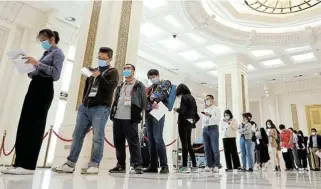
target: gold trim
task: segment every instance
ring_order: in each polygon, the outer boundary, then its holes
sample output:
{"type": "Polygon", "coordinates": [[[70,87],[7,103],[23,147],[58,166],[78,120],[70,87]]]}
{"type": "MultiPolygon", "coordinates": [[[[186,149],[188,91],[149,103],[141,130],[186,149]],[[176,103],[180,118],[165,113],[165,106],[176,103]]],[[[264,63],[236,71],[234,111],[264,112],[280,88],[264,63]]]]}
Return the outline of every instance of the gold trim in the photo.
{"type": "MultiPolygon", "coordinates": [[[[102,2],[101,0],[95,0],[97,1],[93,1],[93,8],[92,10],[90,23],[88,33],[85,52],[82,67],[87,67],[91,66],[93,59],[93,55],[95,47],[97,31],[98,27],[99,16],[100,14],[102,2]]],[[[78,96],[77,100],[76,109],[76,111],[81,103],[82,103],[84,90],[86,79],[86,78],[87,77],[81,76],[79,88],[78,92],[78,96]]]]}
{"type": "Polygon", "coordinates": [[[245,89],[245,78],[243,74],[241,74],[241,80],[242,94],[242,99],[243,113],[247,112],[246,105],[245,89]]]}
{"type": "Polygon", "coordinates": [[[296,104],[291,104],[291,109],[292,119],[293,129],[295,130],[299,130],[298,116],[297,112],[297,108],[296,104]]]}
{"type": "Polygon", "coordinates": [[[312,108],[321,108],[321,104],[312,104],[314,105],[309,105],[305,106],[305,110],[307,125],[309,136],[311,135],[311,131],[312,127],[311,128],[312,124],[312,121],[310,117],[310,116],[309,112],[310,113],[309,109],[312,108]]]}
{"type": "Polygon", "coordinates": [[[118,34],[118,38],[116,54],[115,66],[118,70],[119,74],[119,77],[122,81],[123,77],[123,73],[122,71],[123,67],[126,63],[127,51],[128,41],[130,29],[131,10],[132,8],[132,0],[127,0],[122,2],[122,5],[120,22],[118,34]]]}

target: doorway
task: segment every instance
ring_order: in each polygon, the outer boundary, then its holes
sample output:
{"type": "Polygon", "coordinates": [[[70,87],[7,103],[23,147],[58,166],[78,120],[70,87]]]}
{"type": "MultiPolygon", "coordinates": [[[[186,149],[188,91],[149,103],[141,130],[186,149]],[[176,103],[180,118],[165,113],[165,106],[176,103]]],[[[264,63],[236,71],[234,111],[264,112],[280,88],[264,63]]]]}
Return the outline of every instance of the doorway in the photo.
{"type": "Polygon", "coordinates": [[[318,105],[310,105],[305,107],[306,112],[307,126],[308,130],[310,136],[311,134],[311,129],[314,128],[318,130],[316,131],[321,131],[321,104],[316,104],[318,105]]]}

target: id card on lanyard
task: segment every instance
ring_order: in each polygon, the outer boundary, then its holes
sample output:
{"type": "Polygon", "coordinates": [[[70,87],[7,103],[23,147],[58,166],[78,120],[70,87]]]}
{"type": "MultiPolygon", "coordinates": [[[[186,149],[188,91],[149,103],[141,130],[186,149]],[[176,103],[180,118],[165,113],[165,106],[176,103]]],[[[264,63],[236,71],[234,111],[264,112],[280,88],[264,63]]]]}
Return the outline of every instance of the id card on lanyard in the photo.
{"type": "MultiPolygon", "coordinates": [[[[90,92],[88,96],[89,97],[95,97],[97,94],[98,90],[99,82],[98,82],[97,86],[93,86],[95,85],[96,78],[95,76],[93,83],[91,87],[90,92]]],[[[107,71],[109,70],[107,68],[101,75],[103,76],[106,72],[107,71]]]]}
{"type": "Polygon", "coordinates": [[[134,86],[134,84],[131,85],[133,86],[124,84],[124,105],[127,106],[131,106],[131,97],[134,86]],[[129,88],[128,87],[130,88],[130,92],[126,90],[129,88]]]}

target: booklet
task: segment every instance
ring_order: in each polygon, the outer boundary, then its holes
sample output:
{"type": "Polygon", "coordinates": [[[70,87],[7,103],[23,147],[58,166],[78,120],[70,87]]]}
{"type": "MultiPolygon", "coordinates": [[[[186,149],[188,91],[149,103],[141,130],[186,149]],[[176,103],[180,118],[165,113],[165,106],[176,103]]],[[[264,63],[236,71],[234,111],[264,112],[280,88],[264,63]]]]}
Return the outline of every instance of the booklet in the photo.
{"type": "Polygon", "coordinates": [[[165,114],[167,111],[168,113],[168,108],[161,102],[159,102],[158,105],[159,106],[158,109],[153,109],[150,113],[153,117],[159,121],[165,114]]]}
{"type": "Polygon", "coordinates": [[[32,72],[36,70],[35,66],[31,64],[27,64],[27,58],[26,60],[27,55],[24,51],[20,50],[13,50],[15,51],[8,52],[7,55],[14,65],[19,74],[26,74],[32,72]]]}

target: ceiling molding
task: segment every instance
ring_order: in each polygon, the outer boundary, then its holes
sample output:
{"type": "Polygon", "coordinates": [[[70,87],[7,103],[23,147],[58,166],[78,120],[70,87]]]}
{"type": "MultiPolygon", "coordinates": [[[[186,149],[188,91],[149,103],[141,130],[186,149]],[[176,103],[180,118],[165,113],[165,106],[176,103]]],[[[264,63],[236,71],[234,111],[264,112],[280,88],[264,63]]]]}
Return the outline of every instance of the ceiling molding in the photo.
{"type": "Polygon", "coordinates": [[[225,43],[244,46],[245,45],[253,47],[266,47],[285,46],[289,46],[309,45],[314,43],[321,38],[321,26],[317,27],[309,27],[304,30],[300,31],[281,33],[258,33],[254,30],[251,32],[246,32],[222,25],[215,20],[215,16],[209,16],[203,7],[201,1],[182,1],[183,8],[186,15],[195,27],[195,29],[215,39],[225,43]]]}

